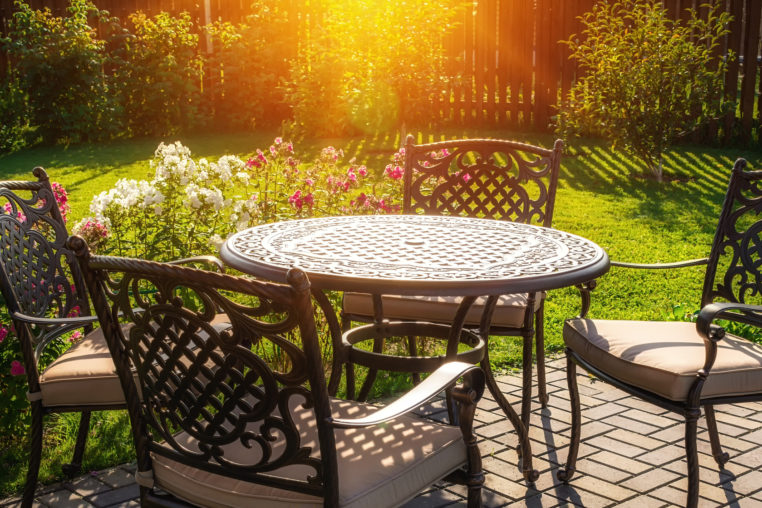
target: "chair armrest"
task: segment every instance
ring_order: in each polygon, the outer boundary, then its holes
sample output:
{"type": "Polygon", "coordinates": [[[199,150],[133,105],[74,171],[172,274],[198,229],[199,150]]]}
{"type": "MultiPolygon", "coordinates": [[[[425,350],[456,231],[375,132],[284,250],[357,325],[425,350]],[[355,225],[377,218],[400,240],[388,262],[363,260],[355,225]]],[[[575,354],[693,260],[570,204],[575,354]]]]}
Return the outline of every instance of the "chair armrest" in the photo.
{"type": "Polygon", "coordinates": [[[723,319],[740,322],[755,326],[762,328],[762,306],[741,303],[729,302],[718,302],[709,304],[703,307],[699,313],[696,324],[699,334],[706,339],[710,339],[712,331],[722,327],[712,324],[717,319],[723,319]],[[732,311],[742,311],[740,313],[732,311]]]}
{"type": "Polygon", "coordinates": [[[484,373],[478,366],[462,362],[447,362],[440,367],[418,385],[393,402],[364,417],[353,419],[332,419],[332,425],[337,428],[346,428],[367,427],[392,420],[417,408],[434,397],[453,384],[461,377],[470,374],[471,380],[466,379],[466,384],[471,384],[470,388],[475,392],[474,403],[480,399],[485,386],[484,373]]]}
{"type": "Polygon", "coordinates": [[[79,327],[98,322],[98,316],[81,316],[62,318],[48,318],[35,316],[31,316],[21,313],[13,313],[11,317],[23,322],[45,326],[70,326],[79,327]]]}
{"type": "Polygon", "coordinates": [[[218,258],[214,256],[208,255],[203,255],[201,256],[197,256],[175,260],[168,262],[168,264],[172,264],[179,265],[184,264],[203,263],[213,265],[216,267],[217,271],[221,273],[225,273],[225,266],[223,262],[218,258]]]}
{"type": "Polygon", "coordinates": [[[669,263],[658,263],[652,264],[632,263],[622,262],[611,260],[610,263],[611,266],[639,269],[664,269],[679,268],[702,265],[708,264],[708,258],[702,258],[669,263]]]}
{"type": "Polygon", "coordinates": [[[39,341],[35,346],[34,354],[36,363],[39,361],[45,348],[55,339],[68,332],[73,331],[86,326],[98,322],[98,316],[80,316],[64,318],[50,318],[31,316],[21,313],[16,312],[11,315],[12,319],[31,324],[43,327],[43,332],[39,337],[39,341]]]}

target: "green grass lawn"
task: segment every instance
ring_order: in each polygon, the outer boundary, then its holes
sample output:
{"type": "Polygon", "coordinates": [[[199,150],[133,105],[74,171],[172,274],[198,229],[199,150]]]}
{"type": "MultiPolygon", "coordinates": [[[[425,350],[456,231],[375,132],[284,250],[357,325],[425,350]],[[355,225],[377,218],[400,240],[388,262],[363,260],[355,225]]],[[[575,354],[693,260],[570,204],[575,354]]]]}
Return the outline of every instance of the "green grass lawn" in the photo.
{"type": "MultiPolygon", "coordinates": [[[[589,238],[605,248],[613,260],[636,262],[668,262],[708,256],[716,220],[734,159],[745,156],[752,167],[762,167],[762,152],[683,145],[667,155],[665,166],[666,182],[660,183],[641,175],[643,169],[630,157],[591,140],[568,148],[563,159],[553,226],[589,238]]],[[[37,148],[0,157],[0,179],[28,179],[34,166],[44,166],[53,180],[62,183],[68,191],[72,208],[70,224],[87,214],[92,195],[109,188],[120,178],[150,179],[152,172],[148,164],[159,140],[135,140],[103,145],[37,148]]],[[[600,280],[593,297],[590,317],[630,319],[677,319],[675,305],[691,311],[698,309],[703,273],[702,266],[664,272],[614,268],[600,280]]],[[[85,459],[85,469],[97,469],[132,459],[132,445],[125,413],[111,412],[97,415],[85,459]]],[[[331,144],[380,173],[400,143],[400,133],[364,138],[294,142],[305,161],[318,153],[321,147],[331,144]]],[[[181,141],[193,151],[194,156],[214,159],[225,154],[248,155],[258,148],[267,149],[276,133],[262,132],[181,137],[181,141]]],[[[77,418],[64,414],[49,419],[41,481],[50,482],[61,478],[60,465],[70,458],[77,418]]],[[[551,353],[562,350],[561,328],[564,319],[577,314],[580,300],[575,289],[551,291],[546,304],[546,346],[551,353]]],[[[14,493],[23,485],[27,452],[21,437],[16,448],[0,451],[0,495],[14,493]]],[[[449,130],[444,134],[420,133],[424,142],[453,137],[501,137],[552,147],[553,137],[501,131],[449,130]]],[[[499,369],[511,369],[520,364],[521,345],[517,339],[495,339],[490,346],[492,360],[499,369]]]]}

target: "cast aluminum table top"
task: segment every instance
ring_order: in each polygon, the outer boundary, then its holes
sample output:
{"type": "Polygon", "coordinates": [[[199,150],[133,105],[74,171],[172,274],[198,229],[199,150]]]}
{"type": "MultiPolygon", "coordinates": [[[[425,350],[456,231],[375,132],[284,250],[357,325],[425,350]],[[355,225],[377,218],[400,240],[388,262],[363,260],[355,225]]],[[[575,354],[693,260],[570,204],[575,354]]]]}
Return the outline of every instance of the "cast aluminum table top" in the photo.
{"type": "Polygon", "coordinates": [[[316,289],[370,292],[386,294],[474,296],[546,290],[587,282],[605,273],[609,267],[608,255],[598,245],[579,236],[553,229],[505,221],[448,216],[402,215],[369,215],[328,217],[292,220],[261,225],[233,234],[223,245],[220,256],[226,264],[245,273],[282,282],[289,268],[296,265],[305,271],[316,289]]]}

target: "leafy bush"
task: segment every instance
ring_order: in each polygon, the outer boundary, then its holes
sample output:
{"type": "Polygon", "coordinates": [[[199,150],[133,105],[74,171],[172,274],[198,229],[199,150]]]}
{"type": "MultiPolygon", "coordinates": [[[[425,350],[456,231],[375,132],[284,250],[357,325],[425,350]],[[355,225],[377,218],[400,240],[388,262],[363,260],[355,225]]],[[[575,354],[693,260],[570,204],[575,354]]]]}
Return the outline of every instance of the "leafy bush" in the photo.
{"type": "Polygon", "coordinates": [[[8,36],[2,40],[2,49],[9,54],[13,66],[18,72],[20,90],[28,97],[31,122],[45,141],[53,142],[61,140],[75,142],[108,138],[118,129],[118,123],[114,122],[116,106],[103,71],[106,55],[103,41],[96,38],[95,30],[87,23],[90,16],[108,23],[107,12],[98,10],[89,0],[71,0],[65,17],[54,17],[49,9],[33,10],[26,2],[15,0],[15,14],[11,20],[8,36]]]}
{"type": "Polygon", "coordinates": [[[678,137],[721,112],[722,106],[720,102],[726,61],[715,57],[722,37],[727,34],[730,17],[719,2],[701,7],[706,11],[703,16],[691,8],[689,19],[685,22],[671,20],[660,0],[621,0],[614,2],[598,2],[592,11],[581,17],[584,28],[581,39],[574,37],[567,41],[573,58],[579,62],[583,74],[574,85],[562,106],[559,117],[559,130],[566,138],[573,134],[600,135],[626,147],[642,160],[658,180],[662,179],[662,155],[678,137]]]}
{"type": "Polygon", "coordinates": [[[380,2],[368,0],[345,2],[337,0],[323,0],[320,5],[320,15],[312,29],[309,42],[301,45],[292,65],[289,80],[285,86],[287,103],[293,108],[293,125],[297,131],[319,136],[336,136],[359,131],[372,132],[400,125],[404,121],[412,123],[428,122],[433,115],[429,114],[432,99],[441,93],[446,79],[442,38],[452,27],[451,22],[465,3],[459,0],[441,0],[423,3],[410,0],[380,2]]]}
{"type": "Polygon", "coordinates": [[[288,73],[290,59],[293,55],[298,44],[295,31],[286,14],[279,5],[278,0],[262,0],[254,3],[250,8],[254,11],[240,24],[218,21],[204,27],[210,38],[212,50],[205,65],[206,73],[205,101],[214,107],[213,115],[219,127],[250,128],[256,126],[271,126],[280,123],[288,112],[284,104],[283,92],[279,88],[280,82],[288,73]]]}
{"type": "Polygon", "coordinates": [[[23,147],[25,143],[25,133],[28,129],[29,119],[27,96],[22,89],[17,71],[10,71],[0,82],[0,153],[12,151],[23,147]]]}
{"type": "Polygon", "coordinates": [[[129,34],[114,51],[115,61],[114,81],[117,85],[117,95],[124,111],[126,124],[132,136],[173,134],[183,129],[192,129],[203,123],[200,108],[202,69],[203,62],[199,53],[198,38],[194,24],[187,11],[175,17],[165,12],[149,17],[139,11],[129,16],[129,34]]]}

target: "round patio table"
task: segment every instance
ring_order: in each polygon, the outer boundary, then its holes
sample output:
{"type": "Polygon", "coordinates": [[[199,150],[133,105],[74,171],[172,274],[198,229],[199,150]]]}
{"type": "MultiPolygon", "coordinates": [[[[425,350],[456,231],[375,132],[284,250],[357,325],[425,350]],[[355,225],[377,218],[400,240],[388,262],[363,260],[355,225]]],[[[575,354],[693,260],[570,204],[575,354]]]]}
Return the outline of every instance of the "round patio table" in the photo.
{"type": "MultiPolygon", "coordinates": [[[[335,358],[329,386],[338,387],[342,361],[359,362],[379,354],[375,347],[373,353],[353,348],[355,342],[368,337],[367,327],[359,337],[341,340],[340,326],[323,290],[356,291],[374,294],[377,326],[382,323],[381,294],[464,297],[448,333],[448,357],[458,354],[458,343],[475,344],[461,334],[467,310],[478,296],[490,296],[485,313],[490,312],[498,295],[542,291],[586,283],[604,274],[609,268],[609,257],[598,245],[579,236],[554,229],[506,221],[450,216],[411,215],[372,215],[329,217],[292,220],[266,224],[244,230],[229,237],[221,248],[221,258],[229,266],[248,274],[285,283],[287,270],[296,265],[307,273],[315,296],[326,314],[333,337],[335,358]]],[[[524,477],[533,482],[538,474],[531,468],[532,456],[526,428],[497,385],[491,372],[485,346],[476,359],[486,372],[490,391],[511,421],[517,433],[524,477]]],[[[410,323],[384,323],[384,333],[411,332],[410,323]]],[[[401,371],[411,371],[404,357],[386,357],[387,362],[399,362],[401,371]]],[[[429,324],[420,324],[430,332],[429,324]]]]}

